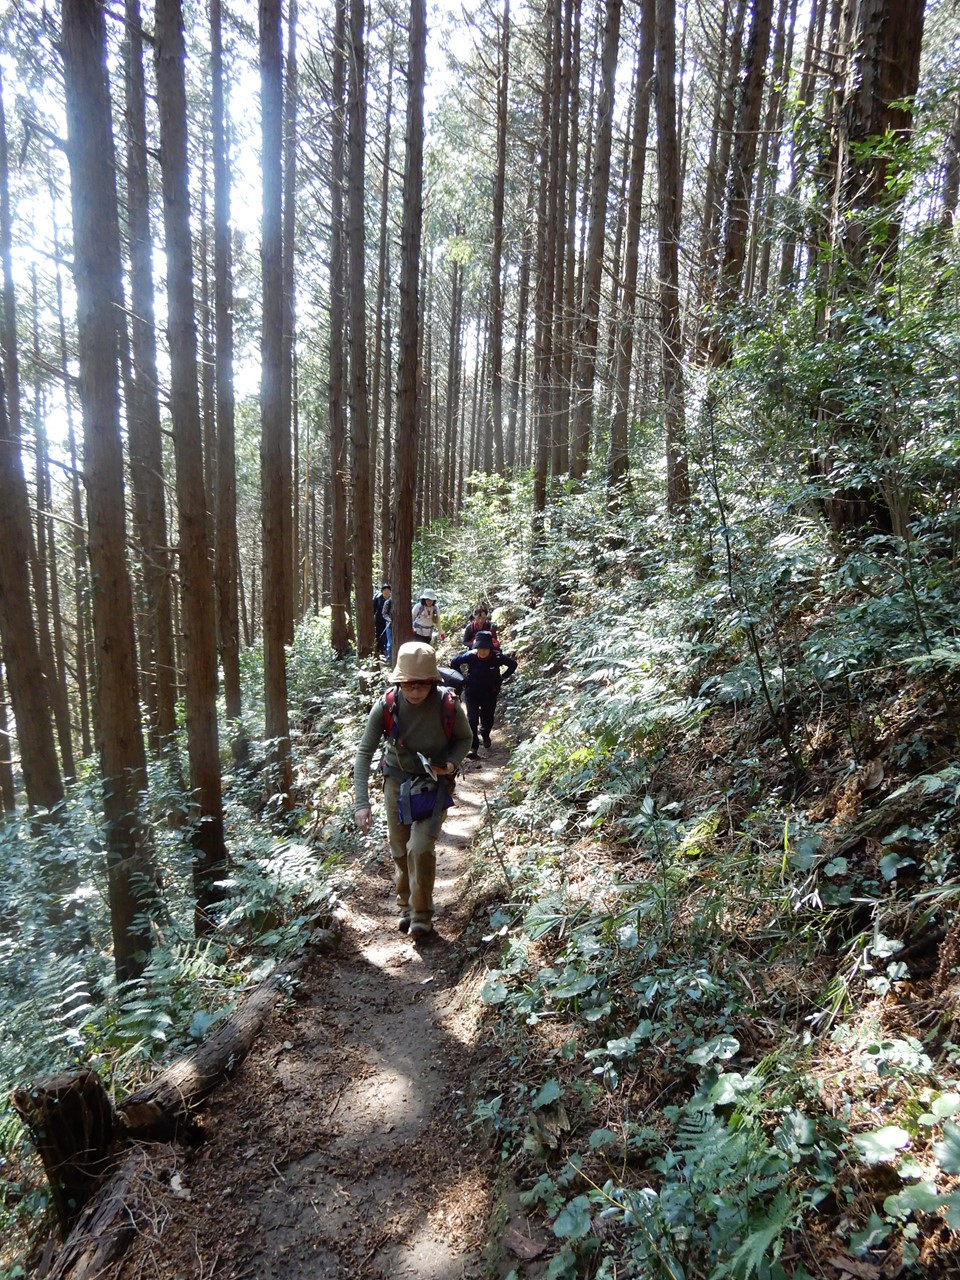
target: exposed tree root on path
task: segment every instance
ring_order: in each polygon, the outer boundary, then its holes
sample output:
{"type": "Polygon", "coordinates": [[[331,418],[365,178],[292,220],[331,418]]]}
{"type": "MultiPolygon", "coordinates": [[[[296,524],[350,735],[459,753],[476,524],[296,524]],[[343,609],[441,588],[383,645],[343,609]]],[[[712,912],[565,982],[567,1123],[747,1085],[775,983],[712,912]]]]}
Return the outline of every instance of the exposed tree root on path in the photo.
{"type": "Polygon", "coordinates": [[[297,1003],[278,1013],[233,1079],[212,1097],[200,1119],[208,1139],[194,1151],[185,1152],[173,1178],[167,1163],[142,1199],[152,1211],[125,1259],[110,1273],[117,1280],[209,1280],[318,1280],[327,1277],[451,1280],[484,1274],[482,1255],[492,1202],[492,1170],[462,1111],[469,1088],[479,1007],[480,977],[459,978],[463,958],[456,945],[470,918],[464,887],[473,841],[484,842],[484,791],[492,792],[507,752],[497,745],[478,762],[468,761],[438,849],[436,942],[420,949],[396,930],[391,860],[382,837],[368,839],[348,873],[340,953],[314,959],[304,978],[297,1003]]]}

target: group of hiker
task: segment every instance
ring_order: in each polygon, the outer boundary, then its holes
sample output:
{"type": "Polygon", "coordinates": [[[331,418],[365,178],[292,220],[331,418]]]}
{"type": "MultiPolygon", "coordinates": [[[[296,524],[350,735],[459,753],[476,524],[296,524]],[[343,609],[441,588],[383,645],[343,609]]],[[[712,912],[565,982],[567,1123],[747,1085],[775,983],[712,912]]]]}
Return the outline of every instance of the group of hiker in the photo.
{"type": "MultiPolygon", "coordinates": [[[[373,821],[368,788],[374,753],[382,743],[379,771],[382,775],[389,845],[394,861],[398,928],[420,944],[433,939],[433,892],[436,864],[436,844],[447,808],[453,803],[454,777],[465,758],[479,758],[480,743],[489,751],[496,707],[502,682],[517,670],[516,659],[501,651],[498,632],[485,603],[477,606],[463,630],[463,650],[440,668],[434,642],[443,639],[436,593],[429,589],[422,591],[412,609],[412,627],[417,638],[398,647],[387,690],[372,706],[356,753],[354,771],[356,826],[366,835],[373,821]]],[[[378,652],[391,662],[394,656],[391,584],[384,582],[373,603],[378,652]]]]}

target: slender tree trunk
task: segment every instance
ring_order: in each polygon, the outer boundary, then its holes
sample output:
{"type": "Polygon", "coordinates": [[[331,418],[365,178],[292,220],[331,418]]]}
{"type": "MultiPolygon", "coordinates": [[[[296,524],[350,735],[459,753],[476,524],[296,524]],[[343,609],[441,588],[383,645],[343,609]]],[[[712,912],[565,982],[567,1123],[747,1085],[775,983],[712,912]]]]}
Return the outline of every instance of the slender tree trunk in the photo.
{"type": "Polygon", "coordinates": [[[284,635],[286,644],[293,643],[295,619],[295,584],[298,579],[294,514],[298,498],[291,476],[293,442],[296,332],[295,287],[296,140],[298,95],[298,75],[296,45],[299,0],[288,0],[286,73],[283,80],[282,203],[282,321],[280,415],[281,439],[281,533],[287,570],[284,580],[284,635]]]}
{"type": "Polygon", "coordinates": [[[354,578],[357,627],[357,652],[365,658],[374,652],[375,640],[372,604],[373,520],[366,322],[364,177],[365,173],[366,87],[364,28],[364,0],[350,0],[350,56],[348,60],[348,241],[351,417],[353,504],[354,578]]]}
{"type": "MultiPolygon", "coordinates": [[[[769,50],[774,0],[755,0],[745,58],[745,72],[737,105],[733,151],[725,202],[725,223],[718,295],[718,308],[721,314],[730,310],[739,299],[747,243],[750,203],[766,65],[769,50]]],[[[729,352],[729,340],[719,327],[715,332],[713,347],[714,361],[722,361],[729,352]]]]}
{"type": "Polygon", "coordinates": [[[210,910],[223,896],[222,882],[226,869],[217,715],[218,693],[214,581],[206,499],[200,410],[189,186],[183,28],[180,0],[158,0],[156,7],[156,57],[167,274],[167,300],[171,374],[170,401],[176,469],[176,487],[179,515],[179,560],[181,583],[181,620],[185,660],[186,737],[195,810],[192,833],[196,931],[200,936],[213,928],[210,910]]]}
{"type": "Polygon", "coordinates": [[[505,469],[502,391],[503,337],[502,269],[507,138],[510,29],[510,0],[504,0],[501,36],[498,49],[496,169],[494,184],[493,219],[493,239],[491,260],[491,377],[492,429],[496,472],[503,475],[505,469]]]}
{"type": "Polygon", "coordinates": [[[222,46],[221,0],[211,0],[210,13],[211,41],[211,115],[214,182],[214,346],[218,464],[216,482],[215,578],[216,586],[219,651],[223,671],[226,719],[232,731],[232,750],[236,761],[246,760],[248,747],[242,724],[238,598],[239,557],[236,518],[237,507],[234,386],[233,283],[230,225],[231,180],[227,143],[222,46]]]}
{"type": "Polygon", "coordinates": [[[132,597],[125,559],[125,513],[118,371],[118,321],[122,305],[121,262],[110,98],[106,70],[106,41],[102,6],[95,0],[62,0],[62,39],[73,222],[74,276],[77,296],[78,344],[88,519],[88,543],[93,589],[93,627],[98,660],[97,687],[110,909],[117,980],[137,977],[143,970],[152,940],[146,910],[155,899],[155,881],[148,832],[140,817],[140,801],[146,787],[146,762],[138,702],[132,597]]]}
{"type": "Polygon", "coordinates": [[[69,466],[72,525],[71,542],[73,565],[73,602],[76,628],[75,635],[75,671],[82,757],[89,757],[93,751],[90,722],[90,706],[87,652],[89,631],[89,584],[85,554],[85,527],[74,419],[74,384],[69,372],[58,234],[56,219],[56,204],[54,200],[54,254],[56,261],[55,275],[61,376],[64,388],[69,466]]]}
{"type": "Polygon", "coordinates": [[[280,0],[259,0],[259,29],[263,187],[262,192],[262,236],[263,310],[261,340],[262,362],[260,396],[261,428],[261,507],[265,714],[265,729],[272,756],[272,788],[287,798],[292,784],[285,656],[288,621],[290,560],[289,419],[284,422],[282,373],[284,322],[282,234],[282,56],[280,0]]]}
{"type": "Polygon", "coordinates": [[[628,468],[628,419],[630,384],[632,372],[643,189],[646,172],[646,152],[651,88],[653,80],[656,0],[642,0],[640,15],[639,38],[634,85],[635,105],[630,155],[630,170],[625,238],[624,277],[619,317],[615,321],[616,337],[613,374],[614,394],[608,474],[611,491],[623,480],[628,468]]]}
{"type": "Polygon", "coordinates": [[[330,570],[331,644],[336,654],[344,657],[349,647],[348,632],[350,601],[350,580],[347,552],[346,432],[344,413],[345,376],[343,353],[343,335],[345,331],[345,233],[343,207],[346,94],[346,0],[337,0],[333,57],[332,97],[330,119],[331,141],[331,193],[329,395],[331,491],[330,498],[330,570]]]}
{"type": "Polygon", "coordinates": [[[667,506],[670,514],[677,515],[690,499],[685,431],[678,259],[681,205],[679,178],[675,84],[675,0],[657,0],[656,90],[658,139],[657,147],[658,165],[659,310],[667,475],[667,506]]]}
{"type": "Polygon", "coordinates": [[[417,362],[420,321],[418,289],[423,206],[423,145],[426,56],[426,0],[411,0],[410,10],[406,134],[400,273],[399,359],[396,444],[396,494],[391,569],[394,605],[393,610],[394,643],[400,644],[412,637],[411,596],[412,545],[415,529],[416,494],[415,490],[419,420],[419,384],[417,362]]]}
{"type": "Polygon", "coordinates": [[[0,810],[5,815],[13,815],[16,811],[16,796],[12,763],[11,738],[11,727],[9,718],[6,685],[3,674],[4,664],[0,659],[0,810]]]}
{"type": "Polygon", "coordinates": [[[34,619],[29,577],[23,569],[35,559],[28,493],[21,452],[20,388],[15,297],[12,267],[12,231],[3,84],[0,79],[0,253],[3,277],[2,343],[4,358],[0,374],[0,635],[17,732],[27,802],[31,809],[53,810],[62,802],[64,793],[56,750],[50,704],[34,619]]]}
{"type": "MultiPolygon", "coordinates": [[[[787,209],[790,223],[782,248],[779,282],[781,288],[787,287],[792,281],[796,263],[797,236],[794,226],[796,205],[804,168],[804,153],[798,140],[794,136],[791,147],[791,176],[784,204],[787,209]]],[[[796,110],[802,111],[813,101],[818,56],[829,0],[814,0],[807,35],[796,110]]]]}
{"type": "Polygon", "coordinates": [[[780,0],[765,121],[761,137],[761,149],[758,166],[758,187],[747,266],[745,292],[759,299],[765,298],[767,292],[773,235],[771,212],[772,196],[776,189],[779,172],[783,129],[784,102],[789,85],[796,20],[797,0],[780,0]]]}
{"type": "Polygon", "coordinates": [[[39,645],[58,742],[63,778],[72,782],[76,777],[67,689],[62,660],[62,617],[59,605],[59,588],[46,431],[46,409],[39,373],[41,357],[39,335],[39,305],[36,272],[32,267],[32,321],[34,377],[34,419],[36,502],[36,527],[35,552],[31,566],[39,645]]]}
{"type": "Polygon", "coordinates": [[[593,416],[593,399],[597,360],[598,329],[606,224],[607,202],[610,179],[615,82],[622,0],[607,0],[601,66],[601,85],[597,115],[597,131],[590,220],[582,311],[578,337],[574,398],[571,476],[580,480],[586,471],[593,416]]]}
{"type": "Polygon", "coordinates": [[[534,486],[534,505],[535,519],[545,510],[548,473],[551,455],[554,397],[552,392],[554,297],[557,238],[560,86],[561,78],[561,0],[551,0],[546,17],[550,24],[549,38],[546,44],[544,86],[541,104],[541,184],[538,201],[538,249],[535,352],[535,421],[536,455],[534,486]]]}
{"type": "Polygon", "coordinates": [[[177,675],[172,615],[172,575],[167,528],[156,337],[153,247],[150,223],[150,195],[147,162],[146,111],[140,0],[125,0],[126,38],[126,184],[130,266],[132,382],[132,402],[127,408],[134,518],[140,545],[141,572],[150,652],[141,656],[148,673],[151,746],[155,751],[171,745],[176,729],[177,675]]]}
{"type": "Polygon", "coordinates": [[[379,488],[375,490],[374,505],[379,514],[380,568],[381,582],[387,571],[389,560],[390,493],[390,407],[381,391],[385,377],[384,352],[387,336],[384,325],[385,303],[389,290],[389,256],[388,213],[389,207],[395,24],[391,18],[387,47],[387,76],[385,110],[384,154],[381,178],[378,248],[377,285],[374,311],[374,347],[371,394],[371,434],[375,443],[379,432],[381,440],[379,478],[379,488]]]}

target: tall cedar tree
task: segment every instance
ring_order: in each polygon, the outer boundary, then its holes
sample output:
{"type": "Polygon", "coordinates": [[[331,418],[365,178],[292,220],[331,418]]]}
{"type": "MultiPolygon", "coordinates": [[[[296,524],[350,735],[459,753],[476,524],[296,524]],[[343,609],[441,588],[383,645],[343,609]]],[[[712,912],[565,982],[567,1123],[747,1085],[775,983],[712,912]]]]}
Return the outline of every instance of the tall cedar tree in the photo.
{"type": "Polygon", "coordinates": [[[150,646],[149,654],[141,653],[141,667],[145,667],[151,743],[154,750],[170,742],[176,729],[177,676],[173,629],[172,581],[166,513],[156,334],[152,236],[150,222],[150,194],[147,163],[146,103],[140,0],[126,0],[126,199],[130,266],[132,401],[128,406],[128,430],[134,518],[138,534],[145,613],[144,630],[150,646]]]}
{"type": "Polygon", "coordinates": [[[237,760],[245,759],[247,746],[241,723],[242,710],[238,600],[239,558],[236,519],[237,505],[234,390],[233,383],[233,285],[230,234],[230,172],[227,149],[220,0],[211,0],[210,13],[211,41],[211,112],[214,188],[214,345],[217,455],[216,495],[215,566],[219,651],[223,672],[226,718],[233,731],[232,749],[237,760]]]}
{"type": "Polygon", "coordinates": [[[146,764],[138,696],[132,595],[125,559],[126,531],[118,363],[118,319],[123,313],[115,160],[102,5],[96,0],[62,0],[61,17],[74,246],[74,276],[77,299],[78,355],[84,442],[84,475],[87,494],[88,549],[93,587],[93,625],[97,662],[97,688],[110,910],[117,980],[136,977],[142,972],[152,943],[145,907],[153,900],[155,882],[147,829],[141,821],[139,804],[146,787],[146,764]]]}
{"type": "Polygon", "coordinates": [[[615,84],[622,0],[607,0],[601,63],[601,83],[596,119],[596,141],[591,203],[590,226],[584,270],[584,281],[574,389],[571,460],[571,476],[581,478],[586,470],[593,417],[594,382],[596,371],[603,260],[606,235],[607,198],[610,181],[615,84]]]}
{"type": "Polygon", "coordinates": [[[50,707],[30,595],[30,581],[23,568],[33,560],[30,508],[21,450],[19,371],[15,298],[12,267],[12,231],[6,127],[2,81],[0,77],[0,251],[3,273],[3,312],[0,327],[4,357],[0,373],[0,634],[28,804],[31,809],[51,810],[61,803],[64,793],[57,756],[50,707]]]}
{"type": "Polygon", "coordinates": [[[261,342],[261,495],[264,664],[266,736],[272,742],[277,775],[272,784],[286,796],[292,786],[285,658],[287,578],[291,571],[286,533],[289,492],[283,480],[289,473],[289,430],[284,431],[281,380],[283,321],[282,273],[282,57],[280,0],[259,0],[262,145],[262,239],[263,315],[261,342]]]}
{"type": "Polygon", "coordinates": [[[681,322],[679,292],[679,245],[681,201],[675,82],[676,58],[675,0],[657,0],[656,81],[658,181],[659,309],[667,474],[667,507],[672,514],[677,514],[689,500],[689,486],[685,436],[681,322]]]}
{"type": "Polygon", "coordinates": [[[412,637],[411,597],[412,545],[415,531],[416,483],[419,430],[419,269],[423,213],[423,143],[426,58],[426,21],[425,0],[411,0],[407,84],[406,138],[400,264],[399,358],[396,445],[396,483],[391,571],[394,596],[393,621],[395,647],[412,637]]]}
{"type": "Polygon", "coordinates": [[[176,468],[176,488],[179,513],[180,619],[183,636],[187,743],[195,808],[192,832],[196,930],[199,936],[211,930],[210,908],[221,899],[226,863],[217,717],[216,615],[210,535],[207,513],[199,393],[188,160],[183,26],[181,0],[156,0],[156,57],[167,274],[168,331],[171,368],[170,400],[176,468]]]}
{"type": "Polygon", "coordinates": [[[349,643],[350,576],[347,553],[346,435],[344,402],[345,376],[342,339],[345,329],[345,232],[343,212],[345,126],[346,38],[346,0],[336,0],[330,119],[331,151],[330,182],[330,336],[328,382],[329,389],[330,455],[330,502],[325,504],[330,523],[331,646],[340,657],[346,655],[349,643]]]}
{"type": "Polygon", "coordinates": [[[293,511],[296,489],[294,485],[292,471],[296,440],[293,428],[295,420],[295,349],[296,323],[294,271],[295,267],[296,139],[298,85],[296,51],[298,0],[289,0],[287,24],[288,37],[285,73],[283,77],[282,220],[282,284],[283,316],[281,362],[281,393],[282,533],[285,559],[288,565],[284,586],[285,639],[288,644],[294,641],[296,582],[298,578],[296,524],[293,511]]]}
{"type": "Polygon", "coordinates": [[[654,62],[655,14],[656,0],[641,0],[638,47],[634,85],[633,131],[630,148],[630,171],[627,204],[623,282],[619,316],[614,321],[616,337],[614,356],[614,404],[611,427],[608,474],[612,491],[627,474],[629,460],[628,447],[628,412],[633,355],[643,189],[646,172],[646,154],[650,99],[654,62]]]}
{"type": "Polygon", "coordinates": [[[491,391],[492,429],[496,471],[502,474],[505,466],[502,375],[503,347],[502,257],[503,253],[507,141],[510,32],[510,0],[504,0],[502,23],[498,54],[496,109],[496,171],[494,185],[493,216],[493,240],[491,258],[491,297],[490,306],[491,328],[491,391]]]}
{"type": "Polygon", "coordinates": [[[364,32],[364,0],[350,0],[350,41],[347,131],[348,173],[348,274],[350,357],[350,410],[352,451],[354,578],[357,625],[357,650],[361,657],[373,652],[375,639],[372,605],[373,511],[366,331],[364,170],[366,113],[366,86],[364,32]]]}

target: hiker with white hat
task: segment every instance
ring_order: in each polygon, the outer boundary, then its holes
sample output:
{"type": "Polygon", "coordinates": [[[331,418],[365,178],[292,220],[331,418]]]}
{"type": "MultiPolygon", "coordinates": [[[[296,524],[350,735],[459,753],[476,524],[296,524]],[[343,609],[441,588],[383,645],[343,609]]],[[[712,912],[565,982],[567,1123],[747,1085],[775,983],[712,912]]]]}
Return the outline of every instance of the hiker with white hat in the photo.
{"type": "Polygon", "coordinates": [[[412,610],[412,622],[415,635],[419,639],[432,644],[434,632],[440,633],[440,619],[436,593],[431,589],[426,589],[421,592],[418,600],[412,610]]]}
{"type": "Polygon", "coordinates": [[[454,775],[471,746],[472,734],[464,709],[452,689],[442,689],[434,648],[420,640],[400,645],[388,688],[372,707],[356,753],[354,766],[355,822],[363,834],[370,830],[372,815],[369,797],[369,778],[374,752],[384,742],[381,764],[389,843],[395,866],[396,901],[399,914],[397,927],[419,944],[433,939],[433,893],[436,865],[435,846],[452,793],[454,775]]]}

